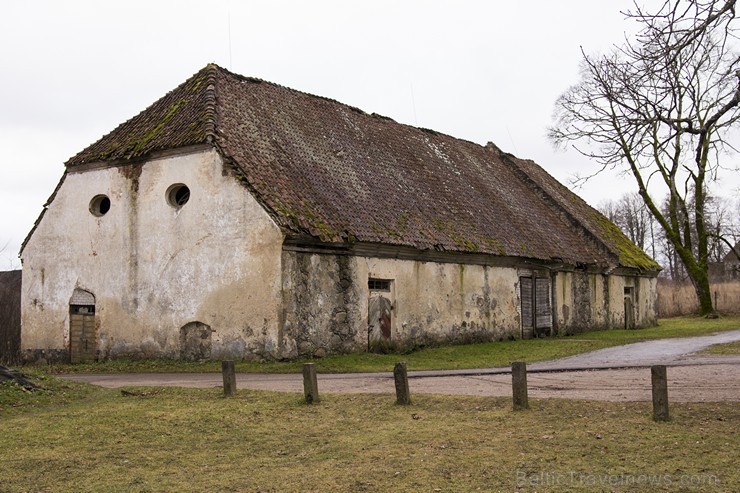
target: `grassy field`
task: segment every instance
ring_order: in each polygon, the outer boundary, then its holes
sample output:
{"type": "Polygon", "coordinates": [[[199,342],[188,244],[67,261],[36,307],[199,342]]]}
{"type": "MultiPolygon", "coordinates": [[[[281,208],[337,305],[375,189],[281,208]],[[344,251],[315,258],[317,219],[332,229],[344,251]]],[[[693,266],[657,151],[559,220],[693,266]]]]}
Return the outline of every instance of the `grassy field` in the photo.
{"type": "Polygon", "coordinates": [[[241,390],[236,397],[224,399],[219,389],[128,388],[133,395],[67,382],[36,374],[45,391],[26,392],[11,384],[0,384],[0,492],[138,492],[185,491],[293,492],[320,491],[446,492],[451,491],[590,492],[679,491],[728,492],[740,484],[736,453],[740,448],[740,408],[734,403],[674,404],[670,423],[653,423],[648,403],[607,403],[559,400],[532,400],[530,411],[512,412],[510,399],[430,396],[415,396],[412,406],[396,406],[392,395],[324,395],[321,403],[312,407],[302,403],[299,395],[241,390]]]}
{"type": "MultiPolygon", "coordinates": [[[[397,354],[373,354],[365,353],[331,356],[322,359],[287,362],[237,362],[236,367],[237,372],[288,373],[300,372],[303,363],[310,361],[315,362],[318,372],[325,373],[390,371],[399,359],[406,361],[410,369],[418,370],[476,368],[508,366],[514,361],[536,362],[569,356],[598,349],[653,339],[698,336],[726,330],[740,329],[740,316],[711,319],[692,317],[683,317],[659,320],[659,327],[636,330],[618,330],[596,331],[569,337],[507,341],[421,349],[401,356],[397,354]]],[[[82,365],[55,365],[44,369],[53,373],[162,372],[221,372],[220,362],[185,362],[173,360],[132,361],[116,360],[82,365]]]]}
{"type": "Polygon", "coordinates": [[[736,355],[740,354],[740,341],[735,341],[733,342],[713,345],[701,351],[702,354],[723,355],[736,355]]]}

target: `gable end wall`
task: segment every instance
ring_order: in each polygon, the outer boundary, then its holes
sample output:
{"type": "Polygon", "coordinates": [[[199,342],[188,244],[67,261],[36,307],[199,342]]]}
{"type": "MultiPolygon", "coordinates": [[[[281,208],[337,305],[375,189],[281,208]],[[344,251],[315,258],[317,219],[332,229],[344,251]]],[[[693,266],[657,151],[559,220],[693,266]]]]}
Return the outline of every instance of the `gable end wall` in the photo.
{"type": "Polygon", "coordinates": [[[180,329],[193,322],[209,329],[205,355],[212,358],[239,357],[248,354],[274,356],[278,339],[278,308],[280,301],[280,254],[284,236],[264,210],[225,169],[218,154],[212,150],[125,166],[102,168],[68,174],[23,251],[22,346],[26,359],[69,359],[69,303],[76,287],[93,293],[96,301],[95,313],[97,358],[179,357],[183,348],[180,329]],[[167,203],[165,196],[169,186],[182,182],[190,188],[190,201],[178,209],[167,203]],[[89,201],[97,194],[106,194],[111,200],[110,212],[98,218],[89,212],[89,201]]]}

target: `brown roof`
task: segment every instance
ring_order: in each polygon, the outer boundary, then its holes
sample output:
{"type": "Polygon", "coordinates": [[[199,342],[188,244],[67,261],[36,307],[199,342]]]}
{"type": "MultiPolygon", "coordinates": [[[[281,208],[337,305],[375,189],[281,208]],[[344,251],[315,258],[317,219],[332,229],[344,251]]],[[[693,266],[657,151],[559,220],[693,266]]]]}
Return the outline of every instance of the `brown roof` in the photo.
{"type": "Polygon", "coordinates": [[[288,233],[309,235],[323,242],[371,242],[456,252],[470,252],[590,264],[627,266],[649,271],[660,268],[630,241],[609,221],[531,161],[520,160],[490,144],[485,146],[407,125],[330,100],[233,73],[211,64],[136,116],[66,162],[68,170],[90,162],[139,160],[156,151],[198,144],[211,144],[239,171],[250,190],[288,233]]]}

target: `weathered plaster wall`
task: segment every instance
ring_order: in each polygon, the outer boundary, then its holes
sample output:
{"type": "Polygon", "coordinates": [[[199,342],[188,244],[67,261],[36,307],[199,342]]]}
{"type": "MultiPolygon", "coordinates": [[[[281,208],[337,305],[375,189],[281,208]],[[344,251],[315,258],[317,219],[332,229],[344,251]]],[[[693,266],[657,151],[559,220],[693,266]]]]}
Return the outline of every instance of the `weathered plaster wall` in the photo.
{"type": "Polygon", "coordinates": [[[367,351],[368,301],[369,297],[368,278],[392,280],[391,293],[383,293],[392,300],[392,347],[410,347],[435,343],[480,341],[519,337],[521,333],[520,323],[517,270],[509,268],[318,254],[285,251],[283,256],[284,328],[282,335],[282,354],[286,357],[321,355],[331,352],[367,351]]]}
{"type": "Polygon", "coordinates": [[[252,196],[224,168],[216,151],[206,151],[116,168],[106,168],[68,174],[23,252],[23,324],[22,347],[30,356],[34,350],[45,350],[47,356],[65,356],[69,341],[69,301],[75,287],[95,294],[99,357],[125,357],[180,356],[180,328],[194,321],[211,327],[210,357],[239,357],[251,353],[275,356],[278,342],[282,233],[252,196]],[[172,207],[165,198],[169,186],[180,182],[190,187],[190,200],[180,208],[172,207]],[[111,200],[110,212],[98,218],[89,212],[89,201],[97,194],[106,194],[111,200]]]}
{"type": "Polygon", "coordinates": [[[349,256],[335,255],[323,255],[286,251],[282,255],[282,272],[283,306],[280,357],[293,358],[300,356],[323,356],[330,353],[359,351],[363,348],[362,341],[366,339],[366,320],[363,320],[362,301],[367,289],[367,281],[363,284],[357,274],[357,259],[349,256]]]}
{"type": "Polygon", "coordinates": [[[556,301],[555,312],[557,317],[558,332],[564,334],[580,333],[588,330],[625,328],[625,309],[624,298],[625,287],[632,287],[634,291],[634,314],[637,327],[653,326],[657,323],[656,304],[656,279],[647,277],[596,274],[584,272],[558,272],[556,276],[556,301]]]}
{"type": "Polygon", "coordinates": [[[645,277],[634,278],[639,286],[637,297],[638,312],[637,321],[639,327],[653,326],[657,325],[658,311],[657,286],[657,277],[649,278],[645,277]]]}

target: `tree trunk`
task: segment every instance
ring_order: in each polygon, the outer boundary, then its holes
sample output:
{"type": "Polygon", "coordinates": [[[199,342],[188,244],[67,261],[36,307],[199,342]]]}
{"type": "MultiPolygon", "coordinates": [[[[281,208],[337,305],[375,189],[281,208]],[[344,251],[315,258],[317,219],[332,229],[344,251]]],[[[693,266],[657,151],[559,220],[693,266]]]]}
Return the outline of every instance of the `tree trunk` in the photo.
{"type": "Polygon", "coordinates": [[[709,278],[705,277],[702,280],[695,282],[694,286],[696,291],[699,302],[699,315],[705,316],[716,313],[712,301],[711,291],[708,279],[709,278]]]}
{"type": "Polygon", "coordinates": [[[684,260],[684,265],[697,295],[699,306],[699,315],[702,316],[710,315],[715,313],[713,305],[710,285],[706,269],[703,269],[694,262],[687,262],[684,260]]]}

